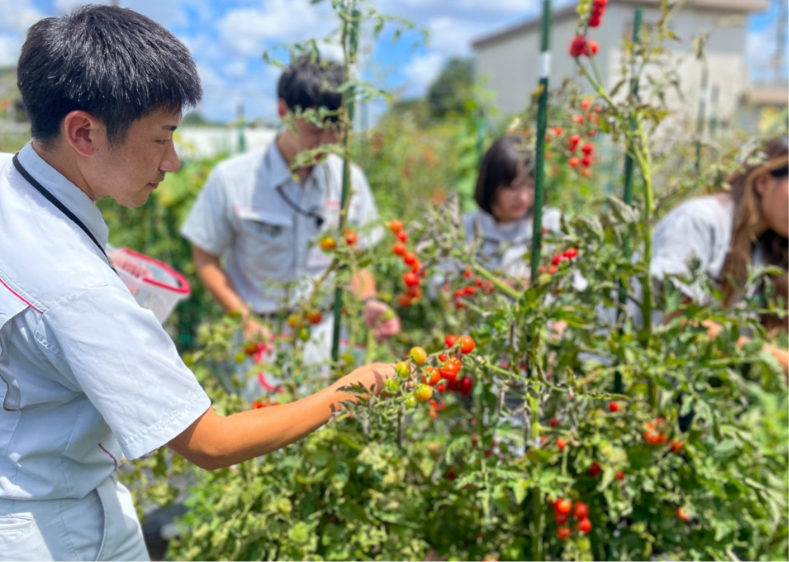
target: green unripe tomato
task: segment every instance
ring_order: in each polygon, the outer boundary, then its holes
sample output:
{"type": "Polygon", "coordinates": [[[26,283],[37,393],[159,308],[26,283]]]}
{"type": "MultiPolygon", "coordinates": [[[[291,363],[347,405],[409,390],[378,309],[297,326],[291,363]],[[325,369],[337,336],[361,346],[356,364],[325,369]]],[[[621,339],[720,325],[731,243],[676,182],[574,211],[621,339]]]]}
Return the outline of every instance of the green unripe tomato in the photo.
{"type": "Polygon", "coordinates": [[[244,362],[245,361],[247,356],[244,352],[240,351],[236,353],[234,357],[236,362],[240,364],[244,362]]]}
{"type": "Polygon", "coordinates": [[[310,337],[310,332],[309,328],[304,327],[299,330],[298,335],[299,339],[303,342],[305,342],[309,341],[310,337]]]}
{"type": "Polygon", "coordinates": [[[417,404],[417,400],[413,393],[406,395],[404,403],[406,407],[410,409],[410,408],[414,408],[417,404]]]}
{"type": "Polygon", "coordinates": [[[385,384],[386,391],[391,394],[397,393],[400,387],[399,381],[395,378],[388,378],[385,384]]]}
{"type": "Polygon", "coordinates": [[[402,379],[408,379],[411,374],[411,369],[410,365],[406,362],[400,362],[395,365],[395,370],[398,376],[402,379]]]}

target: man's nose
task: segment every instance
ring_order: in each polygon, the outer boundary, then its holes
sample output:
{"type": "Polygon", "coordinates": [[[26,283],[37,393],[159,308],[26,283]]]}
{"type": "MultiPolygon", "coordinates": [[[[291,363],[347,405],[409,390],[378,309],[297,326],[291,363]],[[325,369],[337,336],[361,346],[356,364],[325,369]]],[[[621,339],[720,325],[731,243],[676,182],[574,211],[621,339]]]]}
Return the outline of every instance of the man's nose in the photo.
{"type": "Polygon", "coordinates": [[[174,146],[174,142],[168,142],[168,149],[165,154],[165,155],[160,164],[159,169],[164,172],[169,172],[176,173],[180,168],[180,160],[174,146]]]}

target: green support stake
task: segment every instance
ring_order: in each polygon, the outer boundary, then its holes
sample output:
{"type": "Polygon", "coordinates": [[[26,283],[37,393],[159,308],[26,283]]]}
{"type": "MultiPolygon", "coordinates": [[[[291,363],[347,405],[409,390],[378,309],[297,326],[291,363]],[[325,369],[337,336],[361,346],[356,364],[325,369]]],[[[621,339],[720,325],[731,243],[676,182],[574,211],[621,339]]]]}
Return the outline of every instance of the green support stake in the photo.
{"type": "Polygon", "coordinates": [[[701,171],[701,161],[702,157],[701,153],[702,145],[702,141],[701,141],[705,126],[706,96],[708,85],[708,70],[705,63],[702,73],[701,84],[699,94],[699,102],[697,120],[696,158],[695,165],[695,170],[697,175],[700,175],[701,171]]]}
{"type": "MultiPolygon", "coordinates": [[[[633,202],[634,184],[634,162],[632,156],[628,153],[625,157],[624,180],[624,202],[628,205],[632,206],[633,202]]],[[[634,48],[639,44],[640,38],[640,28],[642,27],[643,15],[643,8],[637,8],[635,12],[633,28],[633,38],[634,48]]],[[[621,373],[617,372],[614,377],[614,392],[619,393],[623,393],[623,383],[621,373]]],[[[638,94],[639,85],[637,76],[632,76],[630,84],[630,94],[635,98],[638,94]]],[[[629,259],[632,251],[629,238],[627,236],[624,241],[624,256],[629,259]]],[[[622,307],[626,305],[625,287],[620,283],[619,292],[619,302],[622,307]]],[[[635,119],[631,118],[630,123],[631,129],[636,127],[635,119]]]]}
{"type": "Polygon", "coordinates": [[[550,42],[551,4],[550,0],[543,0],[542,27],[542,40],[539,67],[539,73],[540,95],[538,100],[537,129],[534,182],[535,188],[535,195],[533,219],[533,235],[531,255],[531,282],[535,284],[539,273],[542,232],[542,214],[544,202],[544,190],[545,178],[544,167],[545,139],[547,128],[547,113],[548,91],[550,68],[550,42]]]}
{"type": "MultiPolygon", "coordinates": [[[[334,310],[334,319],[332,345],[332,358],[335,363],[339,360],[339,351],[341,327],[341,315],[343,299],[342,289],[338,287],[335,289],[334,310]]],[[[339,232],[341,238],[346,227],[347,217],[347,202],[350,190],[350,157],[346,154],[343,167],[343,179],[341,195],[341,210],[339,232]]],[[[351,24],[349,36],[349,58],[346,63],[349,69],[353,70],[355,64],[358,45],[358,28],[360,13],[358,9],[352,7],[351,14],[351,24]]],[[[355,90],[352,86],[348,91],[347,116],[349,125],[345,132],[344,144],[346,151],[350,150],[350,140],[353,128],[355,107],[355,90]]]]}
{"type": "Polygon", "coordinates": [[[237,130],[238,134],[238,149],[239,153],[243,153],[246,151],[245,134],[245,111],[243,102],[238,105],[238,126],[237,130]]]}

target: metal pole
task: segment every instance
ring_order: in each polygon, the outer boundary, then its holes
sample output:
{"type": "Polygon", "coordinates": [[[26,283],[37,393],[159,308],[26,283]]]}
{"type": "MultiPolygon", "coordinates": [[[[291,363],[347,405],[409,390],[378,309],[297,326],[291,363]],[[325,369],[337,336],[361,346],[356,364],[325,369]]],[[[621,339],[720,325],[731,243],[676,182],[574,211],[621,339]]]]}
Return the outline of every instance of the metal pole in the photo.
{"type": "Polygon", "coordinates": [[[237,134],[238,132],[238,153],[244,153],[246,149],[245,136],[245,111],[244,104],[245,103],[241,102],[238,107],[237,113],[238,117],[237,134]]]}
{"type": "MultiPolygon", "coordinates": [[[[634,162],[631,154],[627,153],[625,157],[624,180],[624,201],[628,206],[633,204],[634,181],[633,179],[634,171],[634,162]]],[[[643,17],[643,8],[637,8],[634,15],[633,36],[634,51],[638,48],[640,37],[640,29],[642,25],[643,17]]],[[[623,383],[621,373],[616,372],[614,376],[614,392],[619,393],[623,393],[623,383]]],[[[635,98],[638,94],[639,84],[637,75],[632,75],[630,85],[630,95],[635,98]]],[[[626,304],[625,286],[620,282],[619,287],[619,301],[622,312],[619,313],[624,315],[624,308],[626,304]]],[[[629,236],[624,239],[624,256],[629,260],[632,251],[629,236]]],[[[633,130],[636,125],[634,118],[630,118],[630,126],[633,130]]]]}
{"type": "Polygon", "coordinates": [[[709,132],[710,138],[714,137],[717,131],[719,119],[718,111],[719,109],[719,101],[720,89],[718,84],[712,85],[710,104],[710,113],[709,132]]]}
{"type": "MultiPolygon", "coordinates": [[[[347,202],[350,190],[350,156],[348,152],[350,148],[350,141],[353,130],[355,103],[355,88],[351,87],[347,92],[347,121],[344,133],[344,143],[346,152],[343,167],[343,179],[341,197],[341,210],[339,232],[339,237],[343,235],[347,221],[347,202]]],[[[347,77],[354,71],[358,44],[358,28],[360,16],[359,10],[354,7],[355,2],[351,2],[351,23],[349,39],[348,59],[346,63],[348,70],[347,77]]],[[[341,328],[341,317],[343,296],[341,287],[335,287],[333,338],[332,343],[332,358],[335,363],[339,358],[339,348],[341,328]]]]}
{"type": "Polygon", "coordinates": [[[708,70],[705,63],[702,72],[701,85],[699,93],[699,102],[697,120],[696,156],[695,169],[697,176],[701,171],[701,159],[702,137],[705,125],[706,98],[708,83],[708,70]]]}
{"type": "Polygon", "coordinates": [[[535,196],[533,216],[533,234],[531,256],[531,282],[535,283],[538,276],[541,256],[542,220],[542,215],[544,200],[544,188],[545,180],[544,167],[545,139],[547,128],[547,114],[548,88],[550,69],[550,42],[551,0],[543,0],[542,29],[542,39],[539,69],[540,95],[538,101],[537,130],[534,179],[535,191],[535,196]]]}

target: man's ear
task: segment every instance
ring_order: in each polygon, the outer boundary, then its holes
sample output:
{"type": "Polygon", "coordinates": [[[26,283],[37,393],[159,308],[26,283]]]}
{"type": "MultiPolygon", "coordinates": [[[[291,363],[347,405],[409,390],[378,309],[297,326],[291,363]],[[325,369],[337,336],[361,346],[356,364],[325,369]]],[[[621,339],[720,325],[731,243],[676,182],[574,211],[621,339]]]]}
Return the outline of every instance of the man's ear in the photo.
{"type": "Polygon", "coordinates": [[[290,111],[285,100],[281,99],[278,99],[278,103],[277,107],[278,115],[280,118],[284,118],[290,111]]]}
{"type": "Polygon", "coordinates": [[[83,156],[88,157],[92,156],[97,150],[97,141],[101,135],[106,135],[105,126],[100,121],[90,114],[84,111],[78,110],[68,113],[63,121],[61,128],[61,135],[70,146],[78,153],[83,156]]]}

